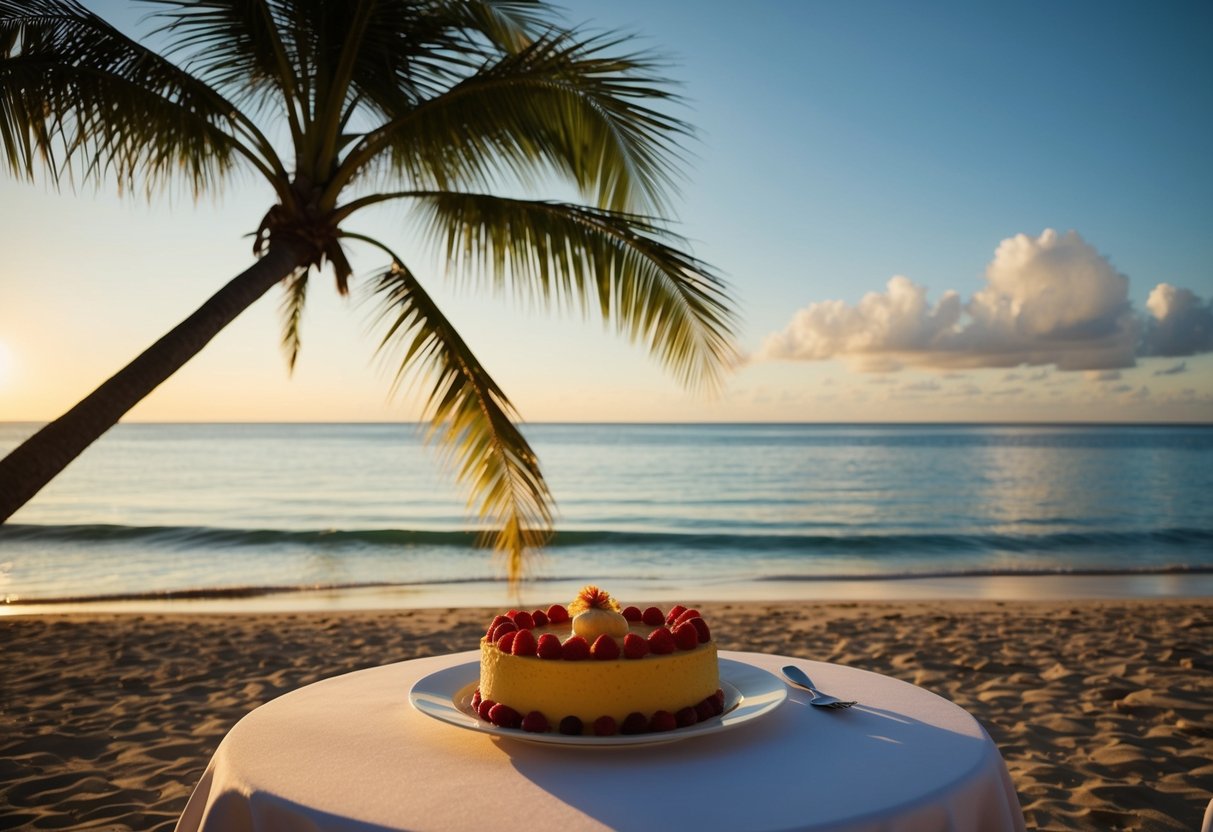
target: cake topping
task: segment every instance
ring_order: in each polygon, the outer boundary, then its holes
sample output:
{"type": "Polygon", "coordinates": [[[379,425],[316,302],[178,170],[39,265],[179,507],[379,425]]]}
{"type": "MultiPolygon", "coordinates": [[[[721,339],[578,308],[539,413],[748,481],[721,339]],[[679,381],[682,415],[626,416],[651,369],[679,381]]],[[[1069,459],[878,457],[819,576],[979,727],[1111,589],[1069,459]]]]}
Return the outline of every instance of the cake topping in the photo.
{"type": "Polygon", "coordinates": [[[603,634],[620,639],[629,632],[628,620],[619,612],[620,606],[608,593],[592,585],[586,585],[569,606],[569,612],[573,617],[573,632],[591,642],[603,634]]]}
{"type": "Polygon", "coordinates": [[[611,660],[618,659],[620,655],[620,649],[615,639],[608,635],[604,634],[598,637],[591,646],[590,651],[593,658],[599,660],[611,660]]]}
{"type": "Polygon", "coordinates": [[[545,633],[538,638],[536,653],[540,659],[551,660],[558,660],[562,658],[562,646],[558,637],[550,633],[545,633]]]}
{"type": "Polygon", "coordinates": [[[571,661],[589,659],[590,651],[588,642],[581,636],[573,635],[562,644],[562,659],[571,661]]]}

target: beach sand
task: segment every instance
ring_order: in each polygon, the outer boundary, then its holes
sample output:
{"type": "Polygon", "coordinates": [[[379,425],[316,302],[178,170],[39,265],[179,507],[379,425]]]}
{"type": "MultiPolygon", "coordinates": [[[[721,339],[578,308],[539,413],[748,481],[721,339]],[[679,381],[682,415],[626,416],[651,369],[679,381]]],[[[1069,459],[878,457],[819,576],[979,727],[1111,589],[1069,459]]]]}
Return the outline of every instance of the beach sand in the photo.
{"type": "MultiPolygon", "coordinates": [[[[1213,599],[1156,601],[1002,602],[702,603],[722,648],[776,653],[847,664],[917,683],[959,704],[982,721],[1004,755],[1030,829],[1198,830],[1213,788],[1213,599]]],[[[283,693],[326,677],[404,659],[473,649],[491,611],[443,609],[380,612],[247,614],[78,614],[0,618],[0,828],[170,829],[222,737],[245,713],[283,693]]]]}

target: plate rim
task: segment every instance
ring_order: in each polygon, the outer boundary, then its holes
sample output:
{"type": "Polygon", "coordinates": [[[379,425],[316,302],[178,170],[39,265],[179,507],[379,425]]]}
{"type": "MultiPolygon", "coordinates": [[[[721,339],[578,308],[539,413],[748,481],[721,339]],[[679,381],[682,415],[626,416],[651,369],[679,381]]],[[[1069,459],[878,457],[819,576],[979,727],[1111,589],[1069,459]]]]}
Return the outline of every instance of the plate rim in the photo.
{"type": "Polygon", "coordinates": [[[666,732],[601,737],[589,735],[564,735],[557,732],[535,733],[503,728],[486,723],[461,708],[456,699],[478,680],[480,661],[477,657],[426,674],[414,682],[409,691],[409,700],[414,709],[427,716],[450,725],[490,736],[531,743],[572,747],[621,747],[672,743],[722,732],[769,714],[787,699],[787,686],[779,677],[764,668],[731,658],[719,657],[720,681],[726,695],[726,704],[733,698],[726,685],[735,692],[736,700],[726,712],[708,721],[666,732]]]}

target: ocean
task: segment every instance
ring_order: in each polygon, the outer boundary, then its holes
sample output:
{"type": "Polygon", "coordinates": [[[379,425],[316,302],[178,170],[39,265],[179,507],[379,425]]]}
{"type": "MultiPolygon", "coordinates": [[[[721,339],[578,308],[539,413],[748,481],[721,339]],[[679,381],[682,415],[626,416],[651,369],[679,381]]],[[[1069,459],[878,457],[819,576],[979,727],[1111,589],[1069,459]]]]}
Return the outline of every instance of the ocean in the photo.
{"type": "MultiPolygon", "coordinates": [[[[630,598],[758,599],[872,597],[1072,597],[1076,595],[1211,595],[1213,585],[1213,426],[674,424],[533,424],[525,427],[557,502],[557,532],[550,546],[531,559],[521,597],[557,600],[588,581],[630,598]]],[[[0,529],[0,614],[106,604],[120,608],[323,608],[496,604],[511,596],[500,561],[476,544],[478,529],[467,513],[465,495],[416,425],[406,424],[122,424],[114,428],[0,529]]],[[[37,426],[0,423],[0,455],[37,426]]]]}

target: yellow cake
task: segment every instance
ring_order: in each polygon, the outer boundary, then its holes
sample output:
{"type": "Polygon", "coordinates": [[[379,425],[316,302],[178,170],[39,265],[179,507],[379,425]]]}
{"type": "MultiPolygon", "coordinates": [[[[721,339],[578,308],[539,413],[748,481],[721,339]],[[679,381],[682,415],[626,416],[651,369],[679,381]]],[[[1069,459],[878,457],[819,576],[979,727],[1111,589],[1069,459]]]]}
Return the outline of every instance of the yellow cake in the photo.
{"type": "Polygon", "coordinates": [[[471,703],[481,718],[501,727],[572,734],[636,734],[684,727],[717,716],[723,710],[723,695],[720,690],[716,645],[700,612],[677,605],[666,613],[656,607],[619,609],[618,603],[596,587],[586,587],[567,608],[559,605],[532,612],[514,611],[494,618],[481,642],[480,683],[471,703]]]}

